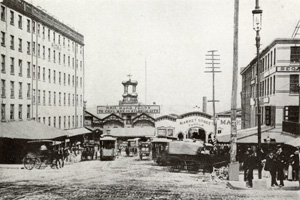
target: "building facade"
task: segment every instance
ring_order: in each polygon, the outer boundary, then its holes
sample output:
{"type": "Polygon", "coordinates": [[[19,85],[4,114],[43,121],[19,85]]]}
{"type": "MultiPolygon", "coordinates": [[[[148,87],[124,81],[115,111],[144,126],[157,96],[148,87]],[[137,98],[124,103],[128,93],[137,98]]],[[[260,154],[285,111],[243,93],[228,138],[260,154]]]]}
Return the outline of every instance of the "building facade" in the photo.
{"type": "MultiPolygon", "coordinates": [[[[261,108],[261,119],[262,125],[273,126],[281,126],[283,121],[287,120],[298,121],[299,103],[299,87],[298,89],[300,70],[300,39],[276,39],[260,53],[260,65],[259,69],[260,81],[260,92],[259,96],[261,108]]],[[[242,80],[242,90],[241,94],[242,112],[242,129],[250,128],[257,126],[256,113],[257,113],[256,76],[256,58],[254,58],[246,67],[241,70],[242,80]]]]}
{"type": "MultiPolygon", "coordinates": [[[[214,133],[213,116],[204,112],[194,111],[195,112],[190,112],[179,115],[166,115],[158,117],[155,124],[156,130],[156,136],[164,136],[177,138],[178,140],[187,139],[194,139],[201,140],[205,142],[213,143],[214,133]]],[[[217,118],[217,131],[216,136],[226,135],[230,134],[231,128],[231,124],[230,111],[226,111],[216,114],[217,118]]],[[[241,130],[241,120],[240,109],[238,109],[237,118],[237,130],[241,130]]]]}
{"type": "Polygon", "coordinates": [[[124,140],[130,138],[140,138],[153,137],[155,134],[155,121],[154,114],[159,114],[161,108],[157,105],[145,105],[138,101],[138,94],[136,88],[139,82],[130,79],[122,82],[124,88],[124,92],[122,96],[122,100],[120,100],[118,105],[114,105],[100,106],[94,109],[87,109],[85,112],[85,127],[92,131],[96,131],[98,130],[102,132],[102,134],[110,134],[116,137],[120,140],[124,140]]]}
{"type": "Polygon", "coordinates": [[[4,0],[0,5],[0,54],[1,70],[0,74],[1,84],[0,98],[1,108],[1,123],[20,120],[35,120],[50,126],[62,129],[70,129],[83,127],[84,76],[84,36],[46,13],[46,11],[36,7],[22,0],[4,0]]]}

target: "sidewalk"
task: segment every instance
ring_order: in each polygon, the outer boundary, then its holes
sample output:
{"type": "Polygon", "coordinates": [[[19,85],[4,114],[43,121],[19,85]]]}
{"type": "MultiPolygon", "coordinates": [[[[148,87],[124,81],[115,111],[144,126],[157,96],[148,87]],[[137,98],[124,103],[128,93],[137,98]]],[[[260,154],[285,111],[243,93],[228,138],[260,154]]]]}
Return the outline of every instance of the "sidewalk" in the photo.
{"type": "MultiPolygon", "coordinates": [[[[266,180],[267,184],[267,190],[292,190],[296,191],[300,190],[298,181],[292,181],[284,180],[284,186],[282,187],[274,186],[276,187],[271,187],[271,177],[267,178],[266,177],[262,177],[263,180],[266,180]]],[[[228,181],[228,187],[235,190],[253,190],[253,188],[249,188],[246,186],[246,182],[244,180],[244,173],[245,172],[241,171],[239,173],[239,181],[228,181]]],[[[256,170],[255,169],[253,173],[254,179],[252,180],[258,180],[258,171],[256,170]]],[[[278,181],[277,181],[278,183],[280,182],[278,181]]]]}
{"type": "Polygon", "coordinates": [[[0,169],[23,169],[24,167],[24,165],[22,164],[0,164],[0,169]]]}

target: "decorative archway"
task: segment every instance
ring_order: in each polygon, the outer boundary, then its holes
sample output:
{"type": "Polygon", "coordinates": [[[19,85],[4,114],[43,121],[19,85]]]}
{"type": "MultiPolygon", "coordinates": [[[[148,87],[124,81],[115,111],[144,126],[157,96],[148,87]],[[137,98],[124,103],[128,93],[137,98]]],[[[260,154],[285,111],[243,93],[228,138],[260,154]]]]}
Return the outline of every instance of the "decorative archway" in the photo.
{"type": "Polygon", "coordinates": [[[207,141],[206,132],[203,128],[199,127],[192,127],[188,129],[187,138],[190,139],[200,140],[205,142],[207,141]]]}

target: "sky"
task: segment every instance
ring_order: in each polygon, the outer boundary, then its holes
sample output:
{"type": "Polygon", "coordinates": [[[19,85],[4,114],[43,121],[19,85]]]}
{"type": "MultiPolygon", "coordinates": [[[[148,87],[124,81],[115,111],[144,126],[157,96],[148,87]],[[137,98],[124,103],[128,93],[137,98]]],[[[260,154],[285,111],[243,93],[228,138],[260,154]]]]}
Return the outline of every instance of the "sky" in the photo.
{"type": "MultiPolygon", "coordinates": [[[[202,99],[205,95],[208,100],[212,100],[212,74],[206,72],[209,65],[205,64],[208,52],[216,49],[220,59],[220,72],[215,75],[215,98],[220,101],[216,105],[216,112],[231,110],[231,97],[233,61],[233,40],[234,0],[26,0],[28,2],[41,7],[60,21],[69,25],[84,36],[85,50],[85,97],[88,109],[95,109],[99,105],[117,105],[122,98],[123,90],[122,81],[128,80],[128,74],[132,75],[131,79],[138,81],[137,91],[139,102],[149,105],[155,103],[161,106],[161,114],[181,114],[194,110],[202,111],[202,99]]],[[[260,7],[263,11],[261,37],[261,51],[277,38],[291,38],[296,25],[300,19],[300,0],[260,0],[260,7]]],[[[255,38],[255,32],[252,27],[252,11],[255,7],[255,0],[239,0],[239,26],[238,69],[246,67],[256,55],[255,38]]],[[[239,73],[238,90],[238,107],[240,107],[241,77],[239,73]]],[[[208,113],[212,113],[212,103],[207,103],[208,113]]]]}

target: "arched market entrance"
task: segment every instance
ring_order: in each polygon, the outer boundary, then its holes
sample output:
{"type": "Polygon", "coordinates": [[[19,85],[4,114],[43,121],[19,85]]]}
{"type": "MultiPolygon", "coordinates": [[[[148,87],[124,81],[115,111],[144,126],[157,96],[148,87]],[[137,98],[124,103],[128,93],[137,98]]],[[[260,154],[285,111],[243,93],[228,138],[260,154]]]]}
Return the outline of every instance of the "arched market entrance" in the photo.
{"type": "Polygon", "coordinates": [[[193,127],[188,130],[187,139],[193,139],[200,140],[206,142],[206,134],[205,130],[199,127],[193,127]]]}

